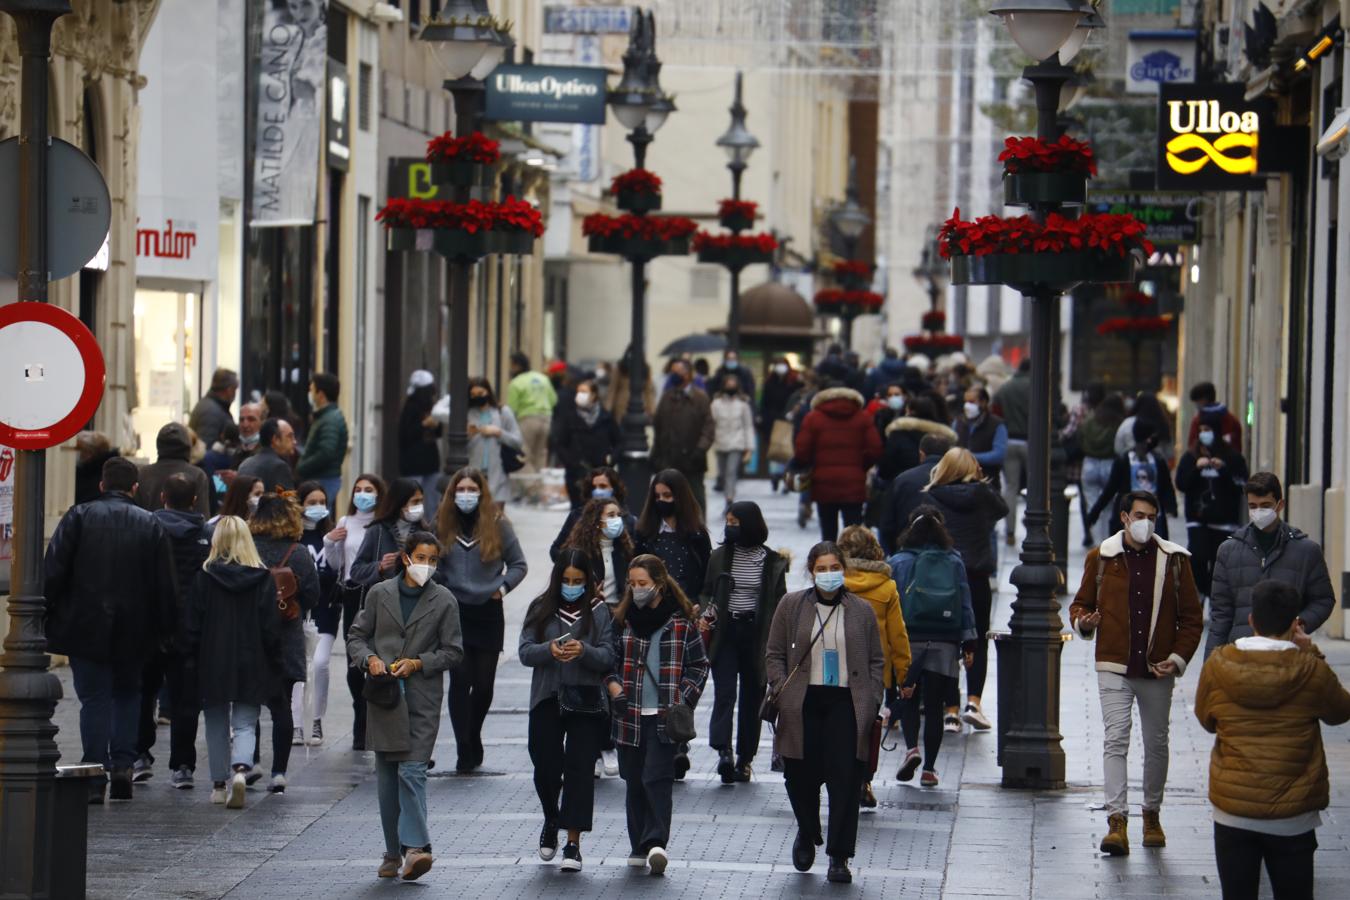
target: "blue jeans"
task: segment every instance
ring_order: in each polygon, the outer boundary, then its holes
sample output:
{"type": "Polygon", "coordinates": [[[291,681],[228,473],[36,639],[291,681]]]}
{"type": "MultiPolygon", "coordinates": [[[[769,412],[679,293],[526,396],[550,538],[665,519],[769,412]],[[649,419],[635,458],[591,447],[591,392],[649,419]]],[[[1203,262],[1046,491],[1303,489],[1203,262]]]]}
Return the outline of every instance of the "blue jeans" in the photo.
{"type": "Polygon", "coordinates": [[[238,702],[231,704],[218,704],[204,708],[205,732],[208,748],[210,775],[214,783],[223,783],[228,776],[231,766],[251,767],[253,757],[257,724],[260,709],[259,705],[238,702]],[[235,736],[231,744],[230,731],[232,726],[235,736]]]}
{"type": "MultiPolygon", "coordinates": [[[[338,493],[341,489],[342,483],[341,475],[330,477],[322,477],[314,479],[322,486],[329,500],[329,508],[340,516],[342,507],[339,501],[338,493]]],[[[298,499],[303,501],[303,497],[298,499]]]]}
{"type": "Polygon", "coordinates": [[[427,817],[426,785],[427,767],[426,761],[390,761],[385,759],[385,754],[376,753],[376,767],[379,808],[387,856],[402,856],[402,848],[421,849],[430,845],[427,817]]]}
{"type": "Polygon", "coordinates": [[[70,662],[76,694],[81,703],[80,728],[83,752],[82,762],[103,765],[107,770],[130,768],[135,760],[141,702],[141,680],[142,664],[138,662],[101,663],[71,656],[70,662]]]}

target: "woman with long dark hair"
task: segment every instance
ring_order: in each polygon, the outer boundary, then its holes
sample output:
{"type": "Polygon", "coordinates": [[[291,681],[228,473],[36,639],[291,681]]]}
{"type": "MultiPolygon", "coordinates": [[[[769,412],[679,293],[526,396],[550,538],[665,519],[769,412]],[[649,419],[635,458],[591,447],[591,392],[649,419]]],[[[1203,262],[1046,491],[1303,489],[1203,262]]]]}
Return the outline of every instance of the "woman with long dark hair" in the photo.
{"type": "Polygon", "coordinates": [[[504,643],[504,596],[524,579],[529,569],[514,531],[495,500],[485,472],[468,466],[452,475],[439,513],[438,530],[444,549],[436,575],[438,582],[449,588],[457,600],[463,636],[464,658],[451,674],[448,707],[457,747],[457,772],[472,772],[483,764],[482,728],[493,698],[496,668],[504,643]]]}
{"type": "Polygon", "coordinates": [[[365,530],[361,547],[351,567],[351,579],[367,588],[399,573],[402,565],[403,548],[413,531],[430,530],[432,526],[426,521],[424,497],[419,482],[410,478],[399,478],[390,483],[374,512],[371,522],[365,530]]]}
{"type": "Polygon", "coordinates": [[[576,485],[575,495],[582,500],[578,503],[574,503],[550,548],[550,559],[554,560],[572,533],[578,519],[587,503],[594,499],[615,501],[621,510],[626,530],[631,538],[635,534],[637,519],[628,511],[626,486],[617,470],[609,466],[600,466],[592,469],[576,485]]]}
{"type": "Polygon", "coordinates": [[[254,476],[240,474],[236,474],[223,497],[217,515],[208,521],[208,526],[212,526],[220,519],[226,516],[233,516],[247,520],[257,505],[259,499],[265,491],[262,481],[254,476]]]}
{"type": "Polygon", "coordinates": [[[786,592],[787,557],[767,547],[768,529],[758,504],[747,501],[732,502],[725,516],[724,541],[711,555],[700,599],[704,609],[698,624],[708,651],[715,691],[709,738],[711,747],[719,753],[718,772],[723,784],[746,783],[752,779],[752,764],[758,749],[762,725],[759,712],[765,689],[765,651],[771,622],[779,602],[786,592]],[[733,723],[736,727],[733,756],[733,723]]]}
{"type": "Polygon", "coordinates": [[[293,687],[291,704],[294,727],[293,745],[320,746],[323,740],[322,719],[327,709],[330,675],[330,660],[342,611],[341,597],[337,588],[338,572],[329,565],[324,549],[325,536],[334,530],[329,498],[322,485],[316,480],[302,482],[297,490],[302,516],[302,533],[300,542],[308,551],[313,561],[319,581],[319,600],[309,614],[309,621],[316,636],[312,658],[313,676],[306,684],[297,684],[293,687]],[[311,715],[305,715],[307,705],[311,715]],[[306,736],[306,724],[311,726],[306,736]]]}
{"type": "Polygon", "coordinates": [[[440,441],[444,428],[431,414],[437,398],[435,378],[431,372],[419,368],[412,373],[407,390],[407,396],[400,414],[398,429],[398,464],[399,476],[417,479],[424,493],[427,521],[435,521],[440,495],[436,485],[441,473],[440,441]]]}
{"type": "MultiPolygon", "coordinates": [[[[352,624],[361,608],[368,585],[353,578],[352,569],[364,544],[367,529],[373,523],[376,509],[387,490],[384,480],[370,472],[357,476],[350,497],[347,512],[324,537],[324,555],[330,569],[337,573],[340,598],[344,641],[348,638],[352,624]]],[[[346,669],[346,680],[354,710],[352,750],[364,750],[364,743],[367,708],[362,695],[364,675],[360,669],[348,665],[346,669]]]]}
{"type": "Polygon", "coordinates": [[[924,505],[915,510],[899,540],[900,551],[890,559],[893,577],[900,590],[902,611],[907,627],[911,651],[910,670],[902,686],[899,717],[908,750],[896,778],[908,783],[922,762],[921,785],[935,788],[940,782],[934,766],[944,735],[943,715],[946,698],[957,686],[961,665],[969,670],[974,662],[976,623],[965,565],[945,526],[943,515],[935,506],[924,505]],[[919,745],[920,703],[924,722],[922,757],[919,745]]]}
{"type": "Polygon", "coordinates": [[[810,550],[806,567],[814,586],[784,596],[772,620],[766,654],[766,670],[770,689],[777,695],[779,710],[773,746],[783,759],[786,787],[798,828],[792,854],[794,868],[805,873],[814,863],[816,847],[825,843],[830,861],[827,880],[837,883],[852,882],[848,861],[855,854],[861,784],[871,750],[871,737],[884,692],[884,658],[877,619],[867,601],[845,590],[845,555],[835,543],[821,541],[810,550]],[[828,844],[820,822],[820,789],[823,784],[829,793],[828,844]]]}
{"type": "Polygon", "coordinates": [[[600,402],[598,388],[594,380],[587,379],[577,384],[571,405],[564,405],[554,413],[551,430],[550,443],[556,456],[564,468],[566,485],[574,508],[591,496],[579,488],[586,473],[598,467],[611,465],[617,462],[622,435],[616,419],[600,402]]]}
{"type": "Polygon", "coordinates": [[[626,595],[613,612],[614,669],[605,681],[612,704],[612,736],[619,749],[620,772],[626,784],[626,807],[630,847],[628,865],[661,876],[667,866],[677,745],[666,733],[667,714],[677,703],[696,707],[709,672],[703,645],[695,621],[696,611],[661,559],[651,555],[640,555],[628,566],[626,595]]]}
{"type": "Polygon", "coordinates": [[[532,669],[528,731],[529,754],[534,768],[534,783],[545,816],[539,844],[540,857],[547,862],[556,856],[558,830],[567,830],[562,871],[580,871],[582,864],[580,842],[582,832],[591,831],[594,800],[593,762],[600,747],[601,731],[606,725],[603,681],[613,666],[613,649],[610,642],[611,619],[607,605],[598,598],[588,555],[578,549],[564,550],[555,563],[547,590],[533,601],[526,614],[519,640],[518,655],[522,664],[532,669]]]}

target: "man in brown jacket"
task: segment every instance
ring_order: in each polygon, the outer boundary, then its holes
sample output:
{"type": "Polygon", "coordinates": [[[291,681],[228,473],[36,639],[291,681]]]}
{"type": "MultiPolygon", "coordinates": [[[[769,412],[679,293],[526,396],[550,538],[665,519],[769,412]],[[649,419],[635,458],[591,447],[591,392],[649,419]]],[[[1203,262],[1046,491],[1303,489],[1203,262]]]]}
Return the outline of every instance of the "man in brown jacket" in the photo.
{"type": "Polygon", "coordinates": [[[1263,860],[1276,898],[1313,897],[1313,858],[1321,811],[1329,805],[1329,783],[1319,721],[1335,726],[1350,720],[1350,696],[1318,651],[1297,627],[1304,600],[1294,586],[1268,579],[1254,586],[1248,622],[1255,633],[1219,648],[1206,661],[1198,684],[1195,713],[1204,729],[1217,735],[1211,755],[1209,795],[1213,806],[1215,854],[1224,898],[1256,898],[1263,860]]]}
{"type": "Polygon", "coordinates": [[[662,394],[654,415],[654,438],[650,457],[655,472],[671,467],[685,475],[700,506],[706,513],[707,505],[704,478],[707,468],[707,456],[716,435],[710,401],[706,393],[693,385],[693,371],[687,360],[677,359],[671,363],[670,373],[678,382],[662,394]]]}
{"type": "Polygon", "coordinates": [[[1165,835],[1158,818],[1167,776],[1170,714],[1173,686],[1197,649],[1203,633],[1202,613],[1186,549],[1156,536],[1155,526],[1161,508],[1154,494],[1138,490],[1122,498],[1120,518],[1123,529],[1088,553],[1082,583],[1070,608],[1070,623],[1084,639],[1096,638],[1096,666],[1104,726],[1103,773],[1109,832],[1100,844],[1101,852],[1114,856],[1128,854],[1127,760],[1133,707],[1138,706],[1145,755],[1143,778],[1144,847],[1165,847],[1165,835]]]}

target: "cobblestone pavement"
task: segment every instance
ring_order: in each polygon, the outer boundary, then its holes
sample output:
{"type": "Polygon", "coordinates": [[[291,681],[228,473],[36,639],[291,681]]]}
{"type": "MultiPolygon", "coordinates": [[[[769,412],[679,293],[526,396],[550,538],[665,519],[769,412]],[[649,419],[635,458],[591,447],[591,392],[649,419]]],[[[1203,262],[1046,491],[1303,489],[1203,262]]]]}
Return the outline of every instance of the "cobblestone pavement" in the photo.
{"type": "MultiPolygon", "coordinates": [[[[809,877],[796,873],[789,862],[795,827],[780,777],[768,771],[770,737],[766,733],[753,784],[722,787],[714,772],[716,755],[701,742],[693,749],[693,772],[676,790],[670,869],[659,881],[624,868],[627,846],[621,780],[607,777],[597,784],[595,830],[584,838],[585,873],[569,877],[535,855],[540,818],[525,744],[529,674],[511,654],[504,655],[485,735],[487,773],[466,778],[453,775],[454,736],[444,720],[428,794],[436,868],[416,886],[378,882],[373,875],[382,851],[371,756],[349,751],[351,708],[336,668],[323,748],[295,748],[285,795],[250,790],[246,809],[232,812],[208,803],[203,743],[197,789],[179,792],[168,788],[166,727],[159,732],[160,761],[154,779],[137,786],[133,803],[89,808],[89,896],[96,898],[365,898],[408,889],[439,897],[624,896],[700,897],[858,895],[922,898],[1009,897],[1066,898],[1219,897],[1206,790],[1210,740],[1190,713],[1199,665],[1193,666],[1175,693],[1169,789],[1163,815],[1170,846],[1144,852],[1134,818],[1135,853],[1124,859],[1103,859],[1094,850],[1105,826],[1101,805],[1100,719],[1089,644],[1071,640],[1064,653],[1061,714],[1070,785],[1065,791],[1037,793],[1001,790],[992,734],[948,736],[938,765],[942,788],[928,791],[892,780],[903,749],[884,754],[875,788],[881,807],[863,818],[851,889],[826,884],[823,854],[809,877]]],[[[1319,833],[1318,896],[1350,896],[1350,728],[1326,729],[1334,796],[1319,833]]],[[[525,584],[507,599],[509,645],[530,599],[547,580],[547,548],[564,514],[516,509],[511,513],[533,569],[525,584]]],[[[793,587],[800,586],[806,550],[817,537],[814,522],[799,530],[791,498],[770,498],[766,483],[743,483],[741,499],[756,499],[765,507],[773,545],[794,553],[793,587]]],[[[63,760],[79,759],[78,712],[67,670],[60,670],[66,695],[57,712],[63,760]]],[[[1006,625],[1012,594],[1007,578],[1016,558],[1000,543],[1004,557],[993,627],[1006,625]]],[[[1343,679],[1350,679],[1350,642],[1322,643],[1343,679]]],[[[1137,736],[1131,752],[1132,800],[1137,804],[1141,752],[1137,736]]],[[[997,696],[992,659],[986,711],[994,719],[997,696]]],[[[1074,549],[1069,568],[1074,587],[1081,572],[1082,551],[1074,549]]],[[[700,734],[706,734],[711,693],[697,711],[700,734]]]]}

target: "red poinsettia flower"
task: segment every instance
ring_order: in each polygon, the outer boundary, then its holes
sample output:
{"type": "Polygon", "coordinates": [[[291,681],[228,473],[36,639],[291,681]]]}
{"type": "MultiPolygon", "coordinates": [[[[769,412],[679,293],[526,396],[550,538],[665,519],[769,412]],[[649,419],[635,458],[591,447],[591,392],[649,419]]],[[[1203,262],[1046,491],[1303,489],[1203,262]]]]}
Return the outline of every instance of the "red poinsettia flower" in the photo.
{"type": "Polygon", "coordinates": [[[1155,250],[1145,236],[1146,226],[1132,216],[1109,214],[1084,215],[1076,220],[1052,212],[1042,224],[1027,216],[1008,218],[985,216],[970,222],[960,220],[958,208],[952,218],[946,221],[939,233],[939,251],[943,258],[959,255],[976,255],[1031,253],[1056,253],[1092,250],[1124,256],[1136,250],[1150,256],[1155,250]]]}
{"type": "Polygon", "coordinates": [[[641,216],[629,214],[618,216],[595,213],[583,219],[583,236],[615,237],[670,241],[688,237],[697,231],[697,225],[692,219],[675,216],[641,216]]]}
{"type": "Polygon", "coordinates": [[[662,186],[662,181],[659,176],[646,169],[634,169],[614,177],[611,182],[610,192],[616,195],[622,192],[638,194],[661,194],[662,186]]]}
{"type": "Polygon", "coordinates": [[[722,199],[719,204],[719,218],[727,218],[736,217],[743,218],[753,221],[757,213],[758,206],[757,202],[731,199],[722,199]]]}
{"type": "Polygon", "coordinates": [[[428,141],[426,159],[430,162],[464,161],[488,165],[497,163],[500,159],[500,146],[498,142],[488,138],[480,132],[474,132],[462,138],[456,138],[449,131],[428,141]]]}
{"type": "Polygon", "coordinates": [[[847,290],[835,288],[829,288],[817,292],[814,299],[817,306],[827,307],[839,305],[849,305],[870,310],[880,309],[884,304],[884,298],[881,294],[869,291],[859,290],[847,290]]]}
{"type": "Polygon", "coordinates": [[[1174,320],[1170,314],[1159,316],[1127,317],[1115,317],[1108,319],[1097,326],[1097,332],[1101,335],[1106,336],[1114,334],[1129,338],[1155,337],[1164,334],[1171,329],[1174,320]]]}
{"type": "Polygon", "coordinates": [[[906,336],[903,340],[903,344],[906,350],[912,353],[921,353],[931,356],[938,356],[959,351],[964,348],[964,339],[961,335],[939,334],[925,335],[924,334],[906,336]]]}
{"type": "Polygon", "coordinates": [[[747,234],[714,234],[704,231],[700,231],[693,237],[692,248],[696,253],[707,249],[726,250],[733,249],[771,253],[778,248],[778,241],[771,233],[747,234]]]}
{"type": "Polygon", "coordinates": [[[850,276],[862,278],[869,278],[872,273],[872,265],[863,261],[844,260],[835,263],[832,268],[833,274],[837,277],[845,277],[850,276]]]}
{"type": "Polygon", "coordinates": [[[1097,172],[1094,153],[1090,144],[1063,135],[1056,141],[1051,142],[1035,137],[1007,137],[1004,149],[998,159],[1003,162],[1005,174],[1021,174],[1031,172],[1062,173],[1076,173],[1094,177],[1097,172]]]}
{"type": "Polygon", "coordinates": [[[399,198],[392,199],[375,216],[386,228],[439,229],[461,230],[471,234],[486,230],[529,231],[537,237],[543,234],[544,228],[540,212],[529,204],[511,197],[500,203],[486,203],[475,200],[460,204],[449,201],[399,198]]]}
{"type": "Polygon", "coordinates": [[[493,231],[527,231],[538,237],[543,235],[545,228],[540,211],[529,203],[509,195],[503,202],[493,205],[493,219],[490,226],[493,231]]]}
{"type": "Polygon", "coordinates": [[[929,331],[940,331],[945,327],[946,317],[945,311],[940,310],[933,310],[923,314],[921,318],[921,325],[924,330],[929,331]]]}

